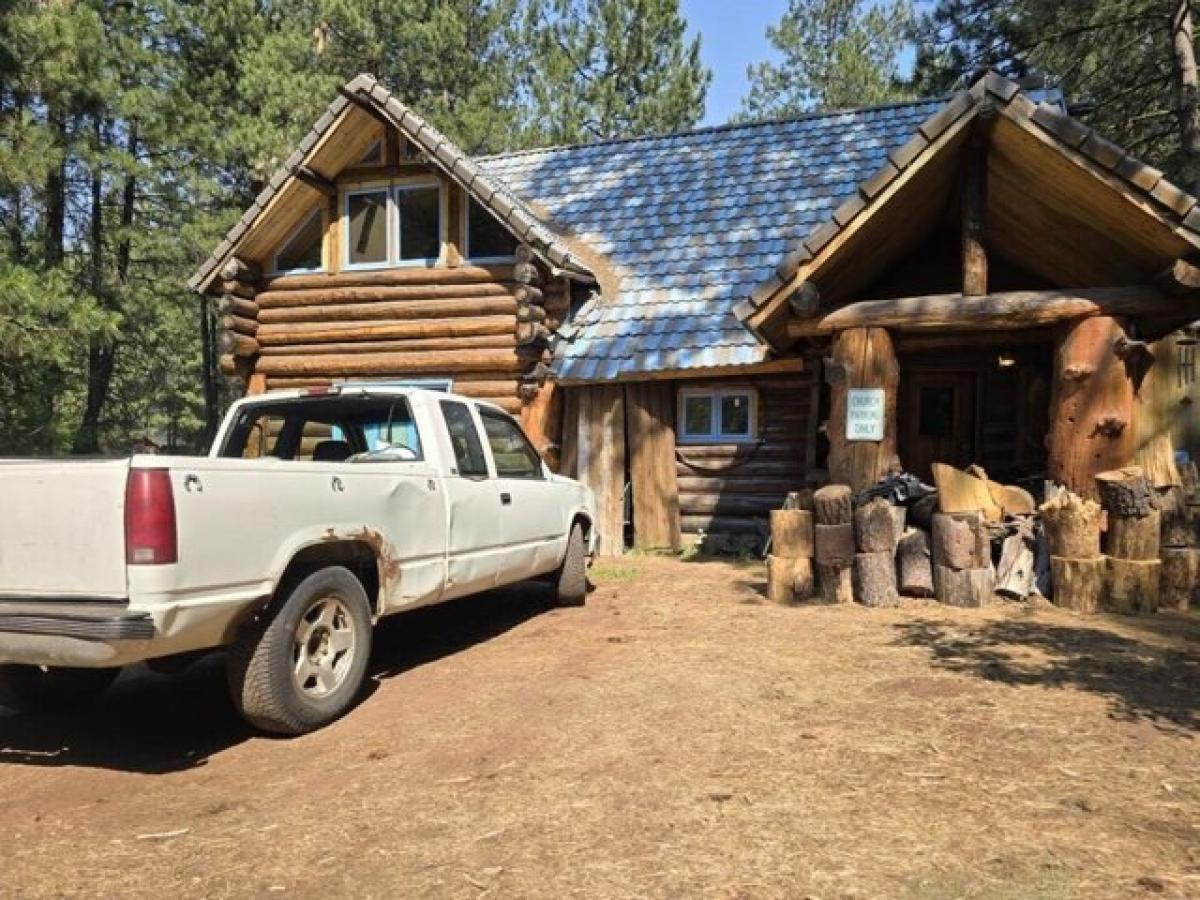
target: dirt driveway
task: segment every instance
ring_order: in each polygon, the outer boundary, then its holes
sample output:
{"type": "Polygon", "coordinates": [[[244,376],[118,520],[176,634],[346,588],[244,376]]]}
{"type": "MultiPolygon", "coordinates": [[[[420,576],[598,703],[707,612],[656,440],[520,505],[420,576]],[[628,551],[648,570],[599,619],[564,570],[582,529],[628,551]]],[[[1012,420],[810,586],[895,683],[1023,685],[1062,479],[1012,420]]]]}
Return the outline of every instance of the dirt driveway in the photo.
{"type": "Polygon", "coordinates": [[[202,664],[175,678],[130,673],[96,712],[74,719],[17,720],[0,712],[0,895],[388,897],[1055,898],[1200,897],[1200,619],[1121,620],[1006,608],[977,612],[922,606],[886,611],[820,607],[784,609],[761,605],[762,567],[640,558],[599,569],[601,586],[583,610],[551,610],[539,590],[512,591],[388,621],[378,642],[372,695],[349,717],[326,731],[293,741],[249,735],[230,711],[219,664],[202,664]]]}

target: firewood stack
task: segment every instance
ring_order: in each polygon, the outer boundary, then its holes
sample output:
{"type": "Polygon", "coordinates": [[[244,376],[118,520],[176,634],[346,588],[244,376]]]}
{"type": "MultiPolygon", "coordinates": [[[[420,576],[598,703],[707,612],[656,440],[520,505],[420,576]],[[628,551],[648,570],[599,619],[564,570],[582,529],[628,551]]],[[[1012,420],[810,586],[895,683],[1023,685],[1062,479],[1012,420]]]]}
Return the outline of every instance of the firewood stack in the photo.
{"type": "Polygon", "coordinates": [[[813,497],[810,491],[790,494],[784,508],[770,513],[772,554],[769,559],[768,578],[768,594],[771,601],[785,606],[811,599],[816,593],[813,563],[814,541],[813,516],[813,497]]]}
{"type": "Polygon", "coordinates": [[[216,301],[221,324],[218,339],[220,371],[226,376],[243,379],[248,378],[255,358],[260,350],[257,334],[259,329],[259,306],[255,299],[258,295],[261,274],[258,267],[232,257],[220,271],[221,296],[216,301]]]}
{"type": "Polygon", "coordinates": [[[1098,493],[1108,521],[1105,542],[1107,561],[1106,610],[1129,614],[1152,613],[1157,610],[1161,564],[1159,558],[1161,531],[1161,514],[1156,504],[1153,490],[1142,468],[1131,466],[1101,473],[1096,476],[1098,493]]]}
{"type": "Polygon", "coordinates": [[[856,548],[852,513],[852,491],[847,485],[826,485],[814,493],[815,520],[814,549],[819,584],[823,599],[829,603],[850,603],[854,601],[853,583],[851,571],[855,560],[856,548]]]}

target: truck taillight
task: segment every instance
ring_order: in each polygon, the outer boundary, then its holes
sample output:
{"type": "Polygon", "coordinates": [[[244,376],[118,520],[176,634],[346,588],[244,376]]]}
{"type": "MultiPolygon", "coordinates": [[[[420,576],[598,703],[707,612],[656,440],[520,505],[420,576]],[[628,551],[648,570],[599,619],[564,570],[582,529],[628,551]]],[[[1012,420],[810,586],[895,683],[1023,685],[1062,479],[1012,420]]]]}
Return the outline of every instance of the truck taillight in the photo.
{"type": "Polygon", "coordinates": [[[126,487],[125,512],[126,562],[132,565],[155,565],[176,563],[178,558],[175,504],[169,471],[165,469],[135,469],[130,470],[126,487]]]}

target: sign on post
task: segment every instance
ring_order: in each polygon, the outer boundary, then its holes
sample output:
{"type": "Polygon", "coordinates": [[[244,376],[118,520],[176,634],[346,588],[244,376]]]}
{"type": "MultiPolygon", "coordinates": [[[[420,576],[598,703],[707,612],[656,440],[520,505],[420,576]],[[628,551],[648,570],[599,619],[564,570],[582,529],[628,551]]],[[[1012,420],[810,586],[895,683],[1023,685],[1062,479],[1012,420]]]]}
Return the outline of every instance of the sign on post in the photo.
{"type": "Polygon", "coordinates": [[[852,389],[847,390],[846,437],[847,441],[880,441],[884,440],[885,420],[885,390],[881,388],[852,389]]]}

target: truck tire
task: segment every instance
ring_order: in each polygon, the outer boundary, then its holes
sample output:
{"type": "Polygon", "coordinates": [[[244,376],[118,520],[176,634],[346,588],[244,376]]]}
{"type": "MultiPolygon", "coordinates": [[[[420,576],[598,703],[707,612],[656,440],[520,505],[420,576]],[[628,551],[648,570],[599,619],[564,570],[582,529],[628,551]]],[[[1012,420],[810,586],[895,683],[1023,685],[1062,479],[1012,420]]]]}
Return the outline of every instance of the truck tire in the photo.
{"type": "Polygon", "coordinates": [[[333,565],[310,574],[293,587],[279,603],[273,604],[246,626],[230,648],[228,675],[233,700],[243,717],[257,729],[276,734],[299,735],[325,726],[348,711],[361,689],[370,656],[372,632],[371,610],[362,584],[347,568],[333,565]]]}
{"type": "Polygon", "coordinates": [[[89,705],[98,699],[116,679],[121,668],[71,668],[8,664],[0,666],[0,705],[21,713],[45,713],[78,708],[89,705]]]}
{"type": "Polygon", "coordinates": [[[579,523],[574,523],[568,538],[565,557],[555,580],[557,602],[561,606],[582,606],[585,602],[588,586],[586,574],[586,549],[582,529],[579,523]]]}

